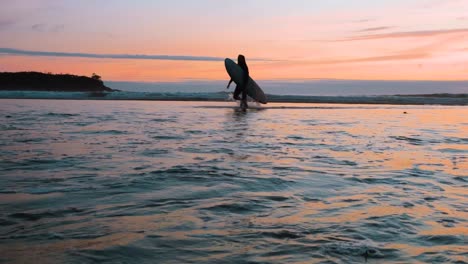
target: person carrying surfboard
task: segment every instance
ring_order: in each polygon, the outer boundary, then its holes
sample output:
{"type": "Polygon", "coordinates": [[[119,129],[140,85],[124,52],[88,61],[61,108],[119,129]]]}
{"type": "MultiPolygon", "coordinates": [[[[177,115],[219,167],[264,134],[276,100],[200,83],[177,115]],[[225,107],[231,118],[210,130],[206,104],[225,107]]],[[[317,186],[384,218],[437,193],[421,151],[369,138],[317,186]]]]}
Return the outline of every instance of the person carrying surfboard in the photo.
{"type": "MultiPolygon", "coordinates": [[[[238,64],[242,69],[244,73],[243,77],[243,81],[242,84],[237,84],[237,85],[234,91],[234,96],[232,97],[236,100],[241,100],[241,108],[245,108],[244,109],[248,107],[247,102],[247,93],[246,89],[249,79],[250,79],[248,66],[247,66],[245,58],[243,55],[239,54],[238,57],[238,64]],[[238,97],[242,92],[242,98],[238,97]]],[[[228,89],[233,81],[231,78],[226,88],[228,89]]]]}

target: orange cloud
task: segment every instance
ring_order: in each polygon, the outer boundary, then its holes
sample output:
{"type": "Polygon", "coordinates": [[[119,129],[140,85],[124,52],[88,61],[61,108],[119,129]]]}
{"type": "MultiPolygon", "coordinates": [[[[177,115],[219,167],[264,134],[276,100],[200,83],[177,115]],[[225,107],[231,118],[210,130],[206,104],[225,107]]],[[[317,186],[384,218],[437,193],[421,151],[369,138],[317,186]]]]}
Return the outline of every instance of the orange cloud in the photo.
{"type": "Polygon", "coordinates": [[[426,37],[430,37],[442,35],[455,34],[459,33],[466,34],[468,33],[468,28],[463,28],[459,29],[453,29],[437,30],[417,31],[399,32],[395,32],[382,34],[378,34],[359,36],[347,38],[337,41],[347,41],[368,40],[380,39],[393,38],[403,38],[426,37]]]}
{"type": "Polygon", "coordinates": [[[390,29],[394,27],[386,26],[382,26],[380,27],[373,27],[367,28],[360,30],[356,31],[359,32],[369,32],[380,31],[390,29]]]}
{"type": "Polygon", "coordinates": [[[332,60],[327,60],[309,61],[305,63],[312,64],[318,64],[316,65],[325,64],[342,64],[346,63],[369,62],[389,61],[402,60],[409,60],[425,58],[430,57],[430,53],[405,53],[401,54],[390,55],[380,56],[369,57],[357,58],[332,60]]]}

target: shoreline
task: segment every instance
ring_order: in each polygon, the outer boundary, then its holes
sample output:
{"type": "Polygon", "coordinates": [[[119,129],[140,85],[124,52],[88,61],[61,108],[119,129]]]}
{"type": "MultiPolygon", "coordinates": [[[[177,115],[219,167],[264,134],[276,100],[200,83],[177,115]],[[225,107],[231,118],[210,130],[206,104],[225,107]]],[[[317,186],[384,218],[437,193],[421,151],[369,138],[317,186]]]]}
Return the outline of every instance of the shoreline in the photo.
{"type": "MultiPolygon", "coordinates": [[[[450,101],[444,102],[429,102],[407,101],[390,100],[384,101],[351,100],[347,101],[329,100],[307,100],[309,101],[285,100],[278,101],[270,101],[267,103],[280,103],[303,104],[332,104],[355,105],[405,105],[450,106],[468,106],[468,101],[459,102],[450,101]]],[[[175,102],[205,102],[232,103],[236,101],[233,101],[217,99],[177,98],[159,98],[155,99],[133,98],[116,98],[108,99],[92,97],[86,98],[37,98],[15,97],[0,97],[0,100],[65,100],[88,101],[159,101],[166,102],[170,101],[175,102]]],[[[267,108],[268,104],[261,104],[267,108]]]]}
{"type": "MultiPolygon", "coordinates": [[[[100,92],[56,92],[34,91],[6,91],[4,90],[0,92],[0,99],[28,99],[59,100],[86,100],[109,101],[172,101],[217,102],[236,102],[230,97],[230,93],[225,92],[191,93],[132,92],[126,91],[100,92]]],[[[456,94],[412,94],[404,95],[400,94],[392,95],[335,96],[289,95],[277,95],[267,94],[268,103],[305,103],[328,104],[357,104],[380,105],[443,105],[464,106],[468,106],[468,94],[464,93],[456,94]]]]}

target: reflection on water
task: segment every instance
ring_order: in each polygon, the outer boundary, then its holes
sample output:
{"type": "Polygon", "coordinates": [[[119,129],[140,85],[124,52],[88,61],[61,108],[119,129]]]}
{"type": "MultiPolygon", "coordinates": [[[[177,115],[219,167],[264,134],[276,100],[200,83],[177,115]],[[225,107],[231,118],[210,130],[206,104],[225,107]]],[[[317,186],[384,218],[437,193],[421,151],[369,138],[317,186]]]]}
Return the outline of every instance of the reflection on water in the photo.
{"type": "Polygon", "coordinates": [[[0,144],[0,262],[62,263],[66,262],[181,263],[193,262],[212,263],[305,263],[318,262],[337,263],[364,262],[366,258],[369,263],[419,262],[423,263],[466,262],[468,225],[467,196],[468,154],[468,107],[274,104],[265,109],[238,110],[229,103],[175,102],[139,102],[2,100],[0,144]]]}

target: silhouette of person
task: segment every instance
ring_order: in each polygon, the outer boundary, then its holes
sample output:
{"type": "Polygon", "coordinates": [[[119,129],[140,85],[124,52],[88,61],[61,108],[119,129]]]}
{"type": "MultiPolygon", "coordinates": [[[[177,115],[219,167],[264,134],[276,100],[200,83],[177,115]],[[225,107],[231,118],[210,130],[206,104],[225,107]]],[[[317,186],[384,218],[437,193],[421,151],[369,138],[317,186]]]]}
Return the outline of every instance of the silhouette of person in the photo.
{"type": "MultiPolygon", "coordinates": [[[[244,74],[242,83],[237,84],[235,89],[234,92],[234,99],[237,100],[241,100],[241,108],[246,108],[248,107],[247,102],[247,93],[246,89],[249,79],[250,79],[248,66],[247,66],[245,58],[243,55],[239,54],[238,57],[238,64],[243,70],[244,74]],[[242,94],[242,98],[239,97],[240,94],[242,94]]],[[[227,87],[228,89],[233,80],[231,79],[228,84],[227,87]]]]}

